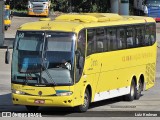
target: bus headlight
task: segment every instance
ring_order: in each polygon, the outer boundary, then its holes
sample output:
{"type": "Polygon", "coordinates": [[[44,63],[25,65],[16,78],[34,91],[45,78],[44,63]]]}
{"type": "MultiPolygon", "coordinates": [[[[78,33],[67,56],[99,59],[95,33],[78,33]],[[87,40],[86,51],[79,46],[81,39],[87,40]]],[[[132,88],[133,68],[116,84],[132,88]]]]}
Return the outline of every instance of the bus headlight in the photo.
{"type": "Polygon", "coordinates": [[[73,92],[64,92],[60,93],[56,93],[57,96],[69,96],[73,94],[73,92]]]}
{"type": "Polygon", "coordinates": [[[12,93],[16,94],[23,95],[26,93],[18,90],[16,90],[12,89],[12,93]]]}
{"type": "Polygon", "coordinates": [[[46,5],[45,4],[45,9],[48,10],[48,6],[46,5]]]}

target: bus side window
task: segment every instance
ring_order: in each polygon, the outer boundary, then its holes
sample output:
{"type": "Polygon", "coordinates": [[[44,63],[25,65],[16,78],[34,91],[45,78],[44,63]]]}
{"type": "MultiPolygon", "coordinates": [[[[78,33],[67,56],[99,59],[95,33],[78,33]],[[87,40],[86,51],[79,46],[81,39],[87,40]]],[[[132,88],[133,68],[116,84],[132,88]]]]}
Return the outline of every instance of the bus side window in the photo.
{"type": "Polygon", "coordinates": [[[79,32],[78,37],[77,46],[77,50],[79,53],[80,54],[76,56],[76,74],[75,79],[76,77],[76,83],[79,81],[82,74],[83,69],[84,65],[85,54],[86,48],[86,32],[87,31],[83,30],[79,32]],[[79,66],[79,63],[80,57],[82,61],[80,62],[84,62],[81,64],[83,65],[81,69],[79,66]]]}
{"type": "Polygon", "coordinates": [[[88,29],[87,32],[87,56],[93,54],[95,51],[95,44],[96,38],[95,33],[95,29],[88,29]]]}
{"type": "Polygon", "coordinates": [[[141,47],[145,45],[144,36],[144,27],[138,27],[134,30],[136,30],[136,36],[135,34],[136,40],[136,45],[137,47],[141,47]]]}
{"type": "Polygon", "coordinates": [[[128,28],[126,32],[127,46],[127,48],[131,48],[135,47],[135,42],[134,33],[134,29],[132,28],[128,28]]]}
{"type": "Polygon", "coordinates": [[[118,49],[126,49],[127,47],[125,33],[125,29],[120,28],[118,29],[117,30],[117,39],[118,45],[118,49]]]}
{"type": "Polygon", "coordinates": [[[96,42],[96,46],[97,52],[103,52],[104,50],[105,34],[105,32],[103,28],[98,28],[96,31],[96,39],[97,37],[96,42]]]}
{"type": "Polygon", "coordinates": [[[151,45],[150,30],[150,27],[147,25],[145,29],[145,35],[144,42],[145,46],[147,46],[151,45]]]}
{"type": "Polygon", "coordinates": [[[156,28],[155,24],[151,25],[150,26],[150,31],[151,41],[151,45],[153,45],[155,43],[156,39],[156,28]]]}
{"type": "Polygon", "coordinates": [[[108,41],[107,39],[108,43],[108,50],[111,51],[117,50],[117,44],[116,33],[116,29],[110,29],[110,27],[107,31],[107,37],[108,41]]]}
{"type": "Polygon", "coordinates": [[[80,32],[78,38],[78,44],[77,49],[81,51],[81,54],[84,58],[85,56],[85,50],[86,46],[85,48],[86,44],[86,37],[85,30],[84,30],[80,32]]]}

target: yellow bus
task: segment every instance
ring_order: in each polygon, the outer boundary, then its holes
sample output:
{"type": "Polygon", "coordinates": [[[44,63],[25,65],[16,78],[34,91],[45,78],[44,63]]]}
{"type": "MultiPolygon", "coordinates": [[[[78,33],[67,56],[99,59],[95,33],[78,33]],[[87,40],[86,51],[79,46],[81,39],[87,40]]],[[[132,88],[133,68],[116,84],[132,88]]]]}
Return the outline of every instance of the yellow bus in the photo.
{"type": "Polygon", "coordinates": [[[49,15],[50,8],[51,2],[50,0],[28,0],[28,15],[31,16],[44,16],[48,17],[49,15]]]}
{"type": "Polygon", "coordinates": [[[5,5],[4,16],[4,26],[5,30],[9,30],[8,29],[11,25],[11,20],[13,16],[12,16],[10,8],[10,5],[5,5]]]}
{"type": "MultiPolygon", "coordinates": [[[[156,33],[156,26],[154,18],[133,16],[121,16],[117,14],[97,13],[83,14],[68,14],[59,16],[53,21],[47,19],[48,21],[44,19],[37,22],[27,23],[23,25],[18,29],[15,40],[12,57],[11,87],[12,91],[12,100],[14,105],[25,105],[28,110],[37,110],[39,106],[73,107],[75,107],[78,112],[86,112],[90,103],[99,101],[120,96],[124,96],[124,100],[131,101],[135,99],[139,99],[143,90],[147,90],[155,85],[156,57],[157,52],[156,33]]],[[[8,62],[9,55],[7,50],[6,57],[6,62],[8,62]]]]}

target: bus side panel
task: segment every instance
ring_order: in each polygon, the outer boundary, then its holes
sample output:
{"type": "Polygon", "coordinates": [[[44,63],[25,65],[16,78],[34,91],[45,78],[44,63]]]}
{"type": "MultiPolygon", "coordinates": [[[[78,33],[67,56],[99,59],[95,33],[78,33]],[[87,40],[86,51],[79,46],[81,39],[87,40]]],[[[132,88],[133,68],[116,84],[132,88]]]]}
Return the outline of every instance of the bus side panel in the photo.
{"type": "Polygon", "coordinates": [[[128,73],[122,68],[121,67],[120,57],[118,57],[119,53],[119,51],[114,51],[116,52],[107,52],[103,54],[96,54],[97,58],[104,58],[98,60],[100,65],[102,65],[101,68],[100,74],[98,80],[97,86],[96,88],[96,92],[95,96],[94,101],[98,101],[100,100],[107,99],[123,95],[128,94],[130,89],[130,76],[133,76],[129,74],[134,74],[131,71],[128,73]]]}
{"type": "Polygon", "coordinates": [[[144,75],[145,84],[147,89],[153,86],[154,85],[155,71],[156,54],[155,53],[156,50],[154,49],[156,45],[154,46],[137,48],[125,50],[102,53],[92,55],[92,59],[96,59],[99,66],[99,67],[96,68],[101,70],[96,72],[101,74],[94,80],[96,86],[94,88],[96,89],[94,101],[98,101],[104,99],[115,97],[127,94],[130,92],[130,87],[133,76],[135,76],[137,81],[136,83],[138,83],[139,78],[141,74],[144,75]],[[99,96],[99,98],[95,97],[99,96]]]}
{"type": "Polygon", "coordinates": [[[130,87],[133,76],[137,76],[137,82],[138,84],[138,79],[140,75],[140,73],[145,73],[145,71],[146,65],[142,65],[142,66],[126,68],[122,69],[117,69],[109,71],[103,71],[100,75],[99,81],[97,85],[97,88],[95,96],[94,101],[98,101],[111,98],[120,96],[124,95],[129,94],[130,91],[130,87]]]}

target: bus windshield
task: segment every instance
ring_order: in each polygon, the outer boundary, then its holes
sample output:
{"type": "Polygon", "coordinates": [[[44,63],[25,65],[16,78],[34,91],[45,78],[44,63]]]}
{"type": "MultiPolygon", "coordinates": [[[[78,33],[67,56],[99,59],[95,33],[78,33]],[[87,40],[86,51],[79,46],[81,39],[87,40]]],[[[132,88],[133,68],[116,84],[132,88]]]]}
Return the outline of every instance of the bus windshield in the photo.
{"type": "Polygon", "coordinates": [[[50,85],[54,84],[59,85],[65,85],[72,84],[73,82],[73,75],[74,51],[74,42],[73,38],[74,34],[73,33],[53,32],[46,32],[22,31],[18,31],[16,36],[16,40],[15,42],[13,55],[12,70],[12,78],[13,76],[12,82],[15,82],[34,85],[41,84],[50,85]],[[23,80],[27,78],[29,78],[29,80],[23,80]],[[16,63],[17,65],[19,67],[16,67],[16,63]],[[18,56],[19,57],[14,57],[14,56],[18,56]]]}
{"type": "Polygon", "coordinates": [[[4,18],[5,20],[9,20],[10,16],[10,10],[5,10],[4,13],[4,18]]]}
{"type": "Polygon", "coordinates": [[[155,5],[156,6],[160,4],[160,0],[147,0],[146,3],[148,5],[155,5]]]}

